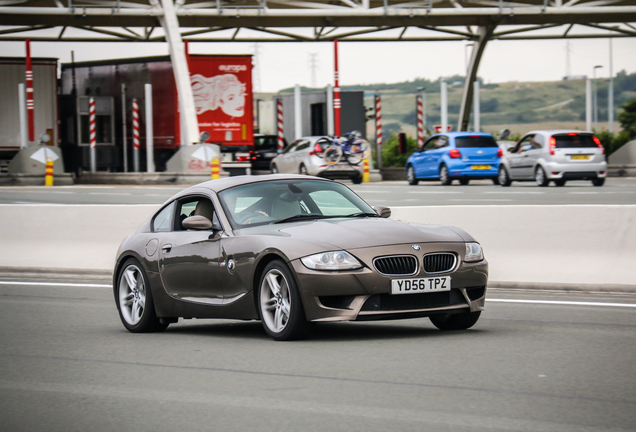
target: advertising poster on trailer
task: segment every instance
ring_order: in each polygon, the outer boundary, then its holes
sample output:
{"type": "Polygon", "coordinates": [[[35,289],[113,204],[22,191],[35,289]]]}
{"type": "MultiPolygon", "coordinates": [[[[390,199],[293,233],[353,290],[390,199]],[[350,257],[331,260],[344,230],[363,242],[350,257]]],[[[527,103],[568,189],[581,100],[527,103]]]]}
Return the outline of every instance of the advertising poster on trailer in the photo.
{"type": "Polygon", "coordinates": [[[207,142],[225,145],[251,145],[253,135],[252,106],[252,59],[248,56],[224,56],[206,57],[191,56],[189,63],[191,80],[199,126],[201,132],[207,132],[211,135],[207,142]]]}

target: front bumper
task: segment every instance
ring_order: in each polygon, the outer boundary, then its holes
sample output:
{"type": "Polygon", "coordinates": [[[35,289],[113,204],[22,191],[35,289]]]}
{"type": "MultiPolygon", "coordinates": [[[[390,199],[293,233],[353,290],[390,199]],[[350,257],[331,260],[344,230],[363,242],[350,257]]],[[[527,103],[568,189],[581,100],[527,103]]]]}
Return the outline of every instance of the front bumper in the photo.
{"type": "Polygon", "coordinates": [[[307,317],[309,321],[337,321],[393,319],[422,317],[440,313],[450,313],[468,311],[480,311],[484,309],[488,270],[488,264],[486,260],[475,263],[465,263],[461,260],[465,251],[464,243],[451,244],[423,245],[422,250],[414,254],[409,244],[349,251],[365,265],[363,269],[342,272],[328,271],[319,271],[307,269],[298,259],[290,263],[296,278],[307,317]],[[418,274],[407,276],[385,276],[377,272],[372,264],[373,257],[407,253],[420,259],[426,252],[455,252],[460,259],[459,265],[451,272],[432,275],[425,274],[420,265],[418,274]],[[434,277],[434,276],[451,276],[451,291],[398,295],[391,294],[391,279],[434,277]]]}

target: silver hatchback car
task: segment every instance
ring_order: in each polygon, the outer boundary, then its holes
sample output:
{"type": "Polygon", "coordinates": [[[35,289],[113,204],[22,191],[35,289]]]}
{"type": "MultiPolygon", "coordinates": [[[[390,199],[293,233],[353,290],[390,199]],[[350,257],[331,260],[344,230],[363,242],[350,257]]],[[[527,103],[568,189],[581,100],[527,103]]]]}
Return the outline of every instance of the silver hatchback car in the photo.
{"type": "Polygon", "coordinates": [[[590,132],[571,130],[551,130],[549,131],[533,131],[528,133],[518,142],[507,150],[501,160],[498,173],[499,183],[503,186],[510,186],[512,181],[534,181],[540,186],[547,186],[552,181],[557,186],[564,186],[568,180],[591,180],[594,186],[603,186],[607,173],[607,165],[603,147],[599,139],[590,132]]]}
{"type": "Polygon", "coordinates": [[[278,173],[301,174],[317,176],[332,179],[349,179],[355,184],[361,183],[364,170],[364,166],[362,161],[358,159],[357,164],[350,161],[344,160],[334,164],[328,163],[322,156],[328,143],[324,136],[310,136],[301,138],[293,142],[280,154],[271,161],[270,166],[272,173],[278,173]]]}

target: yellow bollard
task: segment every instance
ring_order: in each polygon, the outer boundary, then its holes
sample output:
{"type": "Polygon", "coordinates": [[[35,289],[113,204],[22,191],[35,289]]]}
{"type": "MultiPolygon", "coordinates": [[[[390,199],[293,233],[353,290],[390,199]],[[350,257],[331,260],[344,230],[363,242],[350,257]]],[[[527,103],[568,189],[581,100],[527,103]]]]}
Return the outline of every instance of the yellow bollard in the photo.
{"type": "Polygon", "coordinates": [[[217,157],[213,157],[211,163],[211,176],[212,180],[215,180],[220,178],[220,167],[219,158],[217,157]]]}
{"type": "Polygon", "coordinates": [[[364,182],[368,182],[370,181],[370,177],[369,162],[368,158],[365,158],[363,161],[363,176],[362,181],[364,182]]]}
{"type": "Polygon", "coordinates": [[[53,159],[49,157],[46,158],[45,179],[45,186],[53,186],[54,180],[53,176],[54,168],[53,163],[54,165],[53,159]]]}

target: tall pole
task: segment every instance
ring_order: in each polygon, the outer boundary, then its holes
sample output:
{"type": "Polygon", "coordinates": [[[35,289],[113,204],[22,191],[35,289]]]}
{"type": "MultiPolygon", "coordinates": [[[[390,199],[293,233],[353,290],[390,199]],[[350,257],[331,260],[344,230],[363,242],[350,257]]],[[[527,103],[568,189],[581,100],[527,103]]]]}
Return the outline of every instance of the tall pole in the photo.
{"type": "Polygon", "coordinates": [[[277,146],[278,150],[282,150],[284,147],[284,131],[283,108],[283,103],[282,99],[278,99],[277,104],[277,146]]]}
{"type": "Polygon", "coordinates": [[[33,77],[32,64],[30,43],[30,39],[25,39],[26,47],[26,81],[27,103],[28,131],[29,141],[34,141],[34,98],[33,77]]]}
{"type": "Polygon", "coordinates": [[[423,103],[421,94],[418,93],[416,96],[417,121],[417,143],[418,147],[422,146],[424,142],[423,116],[423,103]]]}
{"type": "Polygon", "coordinates": [[[473,99],[474,104],[473,109],[473,130],[476,132],[480,132],[480,110],[479,87],[479,82],[480,81],[476,80],[473,86],[474,90],[473,99]]]}
{"type": "Polygon", "coordinates": [[[596,131],[598,128],[598,105],[597,88],[596,69],[601,68],[603,67],[600,65],[596,65],[598,66],[594,66],[593,71],[593,126],[596,131]]]}
{"type": "Polygon", "coordinates": [[[592,90],[591,81],[588,77],[586,80],[586,130],[591,132],[592,128],[592,90]]]}
{"type": "Polygon", "coordinates": [[[153,124],[153,116],[152,93],[152,85],[147,83],[145,86],[145,102],[146,124],[146,145],[147,173],[155,173],[154,158],[154,147],[153,124]]]}
{"type": "Polygon", "coordinates": [[[447,103],[447,86],[446,82],[442,81],[441,84],[441,119],[442,133],[446,133],[447,131],[448,120],[447,103]]]}
{"type": "Polygon", "coordinates": [[[19,100],[19,124],[20,130],[20,148],[26,148],[28,144],[27,137],[28,133],[27,131],[28,127],[27,123],[28,123],[26,109],[25,84],[19,82],[18,86],[19,100]]]}
{"type": "Polygon", "coordinates": [[[95,101],[92,97],[89,100],[89,105],[90,137],[90,167],[91,173],[96,173],[96,124],[95,101]]]}
{"type": "Polygon", "coordinates": [[[330,83],[327,86],[327,134],[330,136],[334,136],[335,132],[334,125],[334,95],[333,88],[330,83]]]}
{"type": "Polygon", "coordinates": [[[140,140],[139,117],[139,110],[137,98],[133,98],[132,102],[133,110],[133,169],[136,173],[140,171],[140,155],[139,157],[140,149],[140,140]]]}
{"type": "Polygon", "coordinates": [[[294,121],[295,139],[300,139],[302,136],[302,101],[300,85],[296,84],[294,91],[294,121]]]}
{"type": "Polygon", "coordinates": [[[341,124],[340,113],[341,103],[340,94],[339,77],[338,54],[338,41],[334,39],[334,124],[334,132],[335,136],[341,136],[341,124]]]}
{"type": "Polygon", "coordinates": [[[614,102],[613,79],[613,39],[609,37],[609,72],[610,80],[609,78],[608,97],[608,131],[613,134],[614,130],[614,102]]]}
{"type": "Polygon", "coordinates": [[[124,83],[121,84],[122,108],[122,128],[123,146],[122,144],[123,152],[123,171],[128,173],[128,163],[127,140],[126,107],[126,88],[124,83]]]}
{"type": "Polygon", "coordinates": [[[376,152],[378,169],[382,168],[382,157],[381,153],[382,139],[382,126],[381,103],[381,96],[376,94],[375,99],[375,110],[376,132],[376,145],[377,149],[376,152]]]}

